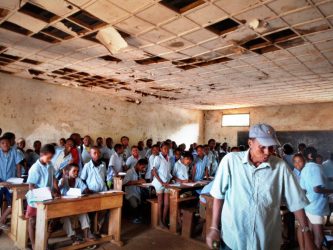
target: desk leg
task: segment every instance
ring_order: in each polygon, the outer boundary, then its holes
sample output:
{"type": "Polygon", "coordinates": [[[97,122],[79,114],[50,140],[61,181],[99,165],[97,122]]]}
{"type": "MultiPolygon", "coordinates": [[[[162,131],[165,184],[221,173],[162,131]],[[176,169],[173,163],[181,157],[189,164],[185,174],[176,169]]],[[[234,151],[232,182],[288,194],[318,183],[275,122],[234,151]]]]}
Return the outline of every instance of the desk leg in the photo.
{"type": "Polygon", "coordinates": [[[208,202],[206,198],[206,219],[205,217],[206,224],[205,222],[206,229],[205,227],[206,232],[206,236],[207,236],[210,230],[211,225],[212,221],[212,210],[213,202],[214,201],[210,200],[208,202]]]}
{"type": "Polygon", "coordinates": [[[44,205],[40,204],[37,208],[36,226],[35,235],[35,250],[44,250],[47,248],[48,236],[48,222],[46,214],[47,212],[44,205]]]}
{"type": "Polygon", "coordinates": [[[108,230],[108,234],[113,236],[113,240],[110,242],[118,246],[123,246],[123,242],[121,240],[121,207],[119,208],[110,209],[109,223],[108,230]]]}
{"type": "Polygon", "coordinates": [[[11,236],[12,240],[16,241],[17,237],[17,228],[19,212],[20,204],[20,200],[17,199],[17,190],[15,189],[13,193],[12,202],[11,220],[11,226],[10,228],[11,232],[11,236]]]}
{"type": "Polygon", "coordinates": [[[177,200],[178,200],[178,192],[174,191],[176,190],[171,190],[170,197],[170,212],[169,216],[170,224],[170,232],[176,234],[177,232],[177,222],[178,210],[179,208],[177,200]]]}

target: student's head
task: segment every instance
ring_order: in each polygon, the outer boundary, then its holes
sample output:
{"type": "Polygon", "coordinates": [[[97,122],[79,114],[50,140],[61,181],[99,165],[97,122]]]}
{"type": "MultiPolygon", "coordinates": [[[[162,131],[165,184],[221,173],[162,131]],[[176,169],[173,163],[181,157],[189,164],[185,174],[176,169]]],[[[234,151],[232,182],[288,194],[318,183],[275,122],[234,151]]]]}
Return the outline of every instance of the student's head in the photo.
{"type": "Polygon", "coordinates": [[[304,143],[299,143],[298,148],[298,152],[299,152],[304,154],[305,148],[306,150],[306,144],[304,143]]]}
{"type": "Polygon", "coordinates": [[[22,150],[25,148],[26,144],[26,142],[24,138],[19,138],[17,141],[17,147],[22,150]]]}
{"type": "Polygon", "coordinates": [[[180,144],[178,148],[182,151],[180,152],[184,152],[186,148],[186,146],[183,142],[182,144],[180,144]]]}
{"type": "Polygon", "coordinates": [[[61,138],[59,141],[59,145],[60,147],[64,147],[66,142],[66,139],[65,138],[61,138]]]}
{"type": "Polygon", "coordinates": [[[239,147],[232,147],[230,151],[231,152],[240,152],[240,151],[239,147]]]}
{"type": "Polygon", "coordinates": [[[215,139],[209,139],[208,141],[208,145],[210,149],[210,150],[214,150],[216,145],[216,143],[215,139]]]}
{"type": "Polygon", "coordinates": [[[2,133],[2,128],[0,128],[0,137],[2,133]]]}
{"type": "Polygon", "coordinates": [[[100,149],[96,146],[93,146],[90,150],[90,155],[93,161],[97,162],[101,157],[101,153],[100,149]]]}
{"type": "Polygon", "coordinates": [[[114,147],[115,152],[118,154],[122,154],[123,152],[123,145],[121,144],[116,144],[114,147]]]}
{"type": "Polygon", "coordinates": [[[100,147],[103,146],[103,138],[102,137],[98,137],[96,140],[96,146],[100,147]]]}
{"type": "Polygon", "coordinates": [[[332,160],[333,162],[333,153],[331,151],[330,156],[330,160],[332,160]]]}
{"type": "Polygon", "coordinates": [[[15,145],[15,141],[16,137],[14,133],[10,132],[7,132],[3,134],[3,138],[4,137],[8,138],[10,142],[10,146],[14,146],[15,145]]]}
{"type": "Polygon", "coordinates": [[[321,165],[323,162],[323,156],[319,154],[317,154],[315,161],[317,164],[321,165]]]}
{"type": "Polygon", "coordinates": [[[154,155],[158,155],[159,153],[159,146],[156,144],[152,146],[151,150],[151,154],[154,155]]]}
{"type": "Polygon", "coordinates": [[[163,156],[167,156],[169,152],[170,144],[166,142],[163,142],[161,145],[161,152],[163,156]]]}
{"type": "Polygon", "coordinates": [[[182,153],[180,148],[176,148],[178,149],[175,149],[174,153],[176,161],[177,159],[178,161],[181,157],[182,153]]]}
{"type": "Polygon", "coordinates": [[[139,150],[137,146],[132,146],[131,150],[131,154],[135,157],[137,158],[139,155],[139,150]]]}
{"type": "Polygon", "coordinates": [[[294,153],[293,146],[292,148],[291,144],[287,143],[283,145],[283,150],[284,154],[288,155],[292,155],[294,153]]]}
{"type": "Polygon", "coordinates": [[[36,153],[40,152],[42,145],[41,141],[38,140],[34,141],[33,146],[33,147],[35,151],[36,152],[38,152],[36,153]]]}
{"type": "Polygon", "coordinates": [[[74,146],[80,146],[82,142],[81,139],[81,135],[78,133],[74,133],[70,135],[70,137],[73,141],[74,142],[74,146]]]}
{"type": "Polygon", "coordinates": [[[238,149],[239,147],[239,151],[240,151],[243,152],[241,151],[246,151],[246,146],[244,145],[239,145],[238,149]]]}
{"type": "Polygon", "coordinates": [[[193,159],[193,157],[192,153],[191,153],[187,151],[185,152],[184,152],[182,160],[182,163],[187,166],[188,166],[192,163],[193,159]]]}
{"type": "Polygon", "coordinates": [[[157,145],[159,146],[157,147],[161,147],[162,142],[161,141],[157,141],[156,144],[157,145]]]}
{"type": "Polygon", "coordinates": [[[146,147],[151,148],[153,143],[153,140],[151,139],[147,139],[146,142],[146,147]]]}
{"type": "Polygon", "coordinates": [[[144,146],[144,142],[143,141],[139,141],[138,144],[138,148],[139,150],[143,150],[144,146]]]}
{"type": "Polygon", "coordinates": [[[195,141],[193,144],[193,147],[195,150],[198,145],[195,141]]]}
{"type": "Polygon", "coordinates": [[[74,149],[75,144],[73,139],[72,138],[68,138],[66,141],[65,146],[64,148],[66,152],[70,152],[73,147],[74,149]]]}
{"type": "Polygon", "coordinates": [[[108,148],[112,148],[113,144],[113,139],[111,137],[107,137],[105,143],[106,141],[106,145],[108,148]]]}
{"type": "Polygon", "coordinates": [[[145,159],[140,159],[137,163],[135,167],[138,172],[144,172],[146,171],[146,167],[148,163],[149,162],[145,159]]]}
{"type": "Polygon", "coordinates": [[[306,160],[305,159],[303,155],[304,154],[298,153],[294,155],[293,158],[293,166],[300,171],[302,170],[305,165],[306,160]]]}
{"type": "Polygon", "coordinates": [[[122,136],[121,139],[121,144],[125,147],[127,147],[129,144],[129,138],[126,136],[122,136]]]}
{"type": "Polygon", "coordinates": [[[177,145],[175,141],[172,141],[171,145],[172,149],[175,149],[173,150],[177,149],[177,145]]]}
{"type": "Polygon", "coordinates": [[[10,149],[11,145],[10,144],[10,138],[9,138],[5,136],[3,136],[2,138],[1,136],[0,142],[1,150],[5,153],[7,153],[10,149]]]}
{"type": "Polygon", "coordinates": [[[45,164],[50,163],[55,153],[55,147],[51,144],[46,144],[41,148],[40,153],[40,161],[45,164]]]}
{"type": "Polygon", "coordinates": [[[83,145],[87,147],[89,147],[91,144],[91,137],[88,135],[86,135],[83,139],[83,145]]]}
{"type": "Polygon", "coordinates": [[[79,171],[79,166],[77,164],[73,163],[69,164],[66,168],[66,172],[67,171],[70,178],[74,178],[74,179],[78,177],[79,171]]]}
{"type": "Polygon", "coordinates": [[[312,161],[313,163],[316,159],[317,155],[317,151],[314,147],[310,146],[306,148],[305,149],[303,154],[307,161],[312,161]]]}
{"type": "Polygon", "coordinates": [[[227,151],[228,147],[228,143],[226,142],[224,142],[221,146],[221,148],[225,151],[227,151]]]}
{"type": "Polygon", "coordinates": [[[203,144],[204,152],[207,156],[209,153],[210,149],[208,145],[208,144],[204,145],[203,144]]]}
{"type": "Polygon", "coordinates": [[[197,154],[201,159],[203,157],[205,153],[204,154],[204,149],[202,145],[198,145],[196,148],[197,154]]]}

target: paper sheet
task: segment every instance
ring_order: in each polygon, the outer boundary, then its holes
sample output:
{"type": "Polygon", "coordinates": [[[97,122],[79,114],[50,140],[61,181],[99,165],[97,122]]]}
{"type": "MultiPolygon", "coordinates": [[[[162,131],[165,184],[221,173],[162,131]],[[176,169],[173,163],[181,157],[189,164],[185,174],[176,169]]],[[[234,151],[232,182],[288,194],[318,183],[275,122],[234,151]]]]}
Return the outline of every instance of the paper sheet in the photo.
{"type": "Polygon", "coordinates": [[[10,178],[6,181],[9,183],[14,184],[22,184],[24,180],[23,178],[18,178],[12,177],[14,178],[10,178]]]}
{"type": "Polygon", "coordinates": [[[82,195],[81,189],[77,188],[71,188],[67,191],[66,196],[68,196],[73,198],[76,197],[81,197],[82,195]]]}

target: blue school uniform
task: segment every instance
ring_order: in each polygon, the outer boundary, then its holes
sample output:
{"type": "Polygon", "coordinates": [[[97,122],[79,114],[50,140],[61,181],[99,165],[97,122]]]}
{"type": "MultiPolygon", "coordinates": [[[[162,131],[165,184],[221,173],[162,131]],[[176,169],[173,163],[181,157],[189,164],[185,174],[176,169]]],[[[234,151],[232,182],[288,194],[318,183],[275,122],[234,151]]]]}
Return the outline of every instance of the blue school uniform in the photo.
{"type": "Polygon", "coordinates": [[[37,160],[31,167],[29,171],[28,176],[27,183],[30,184],[34,184],[36,188],[48,187],[52,188],[53,186],[53,181],[55,177],[55,171],[53,166],[51,163],[44,165],[39,161],[41,160],[37,160]]]}
{"type": "Polygon", "coordinates": [[[203,179],[205,175],[205,169],[209,167],[209,164],[208,157],[205,155],[202,160],[199,156],[197,157],[196,158],[194,163],[196,167],[196,169],[194,177],[194,181],[198,181],[203,180],[203,179]]]}
{"type": "Polygon", "coordinates": [[[106,191],[107,189],[105,181],[106,181],[106,167],[104,162],[101,162],[99,166],[95,167],[93,161],[92,163],[92,160],[87,163],[84,166],[82,170],[80,178],[84,181],[85,181],[87,186],[91,191],[95,192],[99,192],[106,191]]]}
{"type": "MultiPolygon", "coordinates": [[[[61,188],[61,195],[66,195],[70,188],[68,178],[62,178],[59,182],[59,186],[63,186],[61,188]]],[[[87,188],[87,185],[78,177],[76,178],[75,179],[75,183],[73,188],[79,188],[81,191],[82,194],[87,188]]]]}
{"type": "Polygon", "coordinates": [[[23,159],[22,155],[18,153],[16,148],[12,148],[6,153],[4,153],[1,149],[0,152],[0,179],[4,181],[8,180],[9,178],[16,177],[17,169],[16,170],[16,165],[20,163],[23,159]]]}

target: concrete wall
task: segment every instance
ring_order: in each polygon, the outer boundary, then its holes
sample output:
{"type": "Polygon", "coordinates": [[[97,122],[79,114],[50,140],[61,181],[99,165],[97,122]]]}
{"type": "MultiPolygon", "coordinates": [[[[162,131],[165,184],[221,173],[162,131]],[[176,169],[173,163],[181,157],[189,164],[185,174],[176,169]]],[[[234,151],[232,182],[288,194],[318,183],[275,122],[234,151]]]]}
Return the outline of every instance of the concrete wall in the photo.
{"type": "Polygon", "coordinates": [[[246,131],[249,129],[245,127],[222,127],[221,124],[222,114],[250,113],[250,124],[252,125],[260,122],[272,125],[276,130],[281,131],[327,130],[333,130],[333,103],[323,103],[321,104],[308,104],[302,105],[280,106],[249,108],[236,109],[212,111],[205,111],[204,116],[204,123],[205,128],[204,139],[206,141],[210,138],[215,138],[222,142],[227,141],[233,146],[237,144],[237,131],[246,131]]]}
{"type": "Polygon", "coordinates": [[[138,105],[122,101],[111,96],[99,95],[88,91],[50,84],[34,80],[20,78],[0,73],[0,127],[5,131],[15,132],[17,137],[25,137],[29,147],[35,139],[40,139],[42,143],[57,142],[60,137],[67,137],[73,132],[79,132],[82,136],[88,134],[94,138],[99,136],[106,137],[110,136],[117,142],[123,134],[130,137],[130,144],[136,144],[140,140],[151,138],[155,141],[169,138],[179,143],[185,142],[188,146],[195,141],[201,142],[203,133],[203,112],[154,104],[154,106],[142,103],[138,105]]]}

